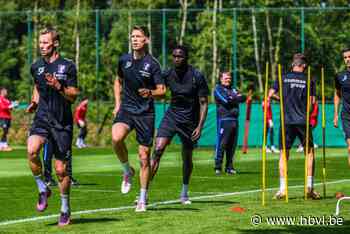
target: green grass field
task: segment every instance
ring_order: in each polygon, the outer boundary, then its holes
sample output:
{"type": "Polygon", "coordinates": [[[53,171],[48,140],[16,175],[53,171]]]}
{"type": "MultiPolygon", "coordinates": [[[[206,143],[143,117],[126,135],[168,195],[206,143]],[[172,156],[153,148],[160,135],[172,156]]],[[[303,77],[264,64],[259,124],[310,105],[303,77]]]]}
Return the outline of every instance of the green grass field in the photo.
{"type": "MultiPolygon", "coordinates": [[[[261,163],[259,150],[252,148],[246,156],[238,152],[236,166],[240,173],[233,176],[224,175],[215,176],[213,170],[213,149],[197,149],[194,155],[194,171],[190,187],[190,194],[193,204],[184,206],[177,201],[180,193],[182,177],[180,150],[175,147],[165,153],[157,176],[151,185],[149,196],[150,204],[146,213],[135,213],[133,202],[138,192],[139,185],[135,183],[131,192],[126,195],[120,194],[121,168],[111,149],[93,148],[74,151],[74,175],[82,185],[72,188],[71,196],[73,225],[62,228],[57,228],[57,217],[59,210],[59,195],[57,187],[53,187],[53,195],[50,199],[48,209],[43,213],[36,212],[37,188],[27,165],[25,149],[18,149],[9,153],[0,152],[0,233],[63,233],[122,233],[333,233],[345,233],[350,231],[350,201],[343,203],[340,215],[343,219],[343,225],[332,226],[328,225],[269,225],[265,219],[269,217],[286,216],[297,217],[301,216],[327,217],[335,213],[336,200],[334,196],[336,191],[350,192],[349,169],[347,165],[346,149],[327,149],[327,197],[319,201],[303,200],[304,171],[304,156],[299,153],[292,153],[289,163],[289,188],[290,198],[288,204],[283,201],[276,201],[272,199],[278,185],[278,156],[268,154],[267,171],[267,187],[272,189],[268,190],[265,208],[261,204],[261,163]],[[255,226],[251,224],[251,217],[258,213],[262,218],[262,223],[255,226]],[[246,209],[244,213],[238,213],[230,210],[237,205],[246,209]]],[[[322,192],[321,177],[322,159],[320,149],[317,153],[315,184],[318,191],[322,192]]],[[[137,155],[131,152],[130,158],[134,167],[138,168],[137,155]]]]}

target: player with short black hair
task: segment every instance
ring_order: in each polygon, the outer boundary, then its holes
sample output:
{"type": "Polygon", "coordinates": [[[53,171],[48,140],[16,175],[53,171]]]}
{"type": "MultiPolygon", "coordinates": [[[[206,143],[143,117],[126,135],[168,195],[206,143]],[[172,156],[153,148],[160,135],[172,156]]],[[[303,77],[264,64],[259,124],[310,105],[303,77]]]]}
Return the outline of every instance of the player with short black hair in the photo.
{"type": "Polygon", "coordinates": [[[224,153],[226,153],[226,159],[225,172],[232,175],[238,173],[233,166],[233,163],[235,151],[237,145],[239,124],[238,120],[239,114],[239,104],[246,101],[246,97],[240,93],[234,88],[232,88],[232,78],[230,72],[222,72],[219,78],[219,82],[216,86],[214,92],[215,99],[217,108],[217,139],[215,153],[215,171],[216,175],[220,175],[222,170],[222,165],[223,161],[224,153]]]}
{"type": "Polygon", "coordinates": [[[154,177],[158,169],[160,160],[166,148],[171,142],[172,138],[177,134],[180,138],[182,145],[183,175],[183,184],[180,199],[183,204],[190,204],[188,189],[190,178],[192,173],[193,165],[192,155],[198,139],[200,138],[202,129],[207,115],[209,89],[204,76],[196,69],[192,66],[188,64],[188,52],[186,47],[182,46],[176,46],[172,53],[174,67],[164,73],[163,75],[165,82],[171,93],[171,98],[170,105],[163,118],[157,131],[156,142],[151,161],[151,178],[154,177]]]}
{"type": "MultiPolygon", "coordinates": [[[[306,127],[307,105],[307,77],[304,73],[307,67],[307,62],[306,57],[302,54],[298,53],[293,56],[292,68],[291,71],[282,76],[282,87],[279,87],[279,82],[277,79],[269,93],[269,98],[274,97],[278,94],[280,88],[282,88],[283,94],[283,98],[285,122],[286,156],[287,161],[289,158],[289,152],[297,136],[305,149],[306,139],[306,127]]],[[[315,164],[312,132],[310,127],[308,140],[309,148],[309,152],[305,152],[307,159],[307,189],[308,187],[307,197],[314,199],[320,199],[320,195],[314,189],[314,185],[313,181],[314,175],[314,162],[315,164]]],[[[283,160],[283,151],[281,150],[279,163],[280,173],[280,188],[274,197],[277,199],[283,199],[285,196],[285,188],[286,190],[284,172],[285,170],[283,160]]],[[[315,102],[316,88],[314,80],[310,81],[310,101],[311,105],[315,102]]],[[[282,144],[281,129],[280,132],[280,149],[282,149],[282,144]]]]}
{"type": "Polygon", "coordinates": [[[70,178],[67,172],[67,163],[71,157],[73,130],[73,120],[72,116],[71,105],[75,100],[79,92],[77,85],[77,73],[76,68],[73,62],[60,56],[58,49],[60,41],[58,32],[53,28],[48,27],[39,32],[39,45],[41,58],[32,64],[30,72],[34,79],[34,86],[32,100],[27,109],[29,113],[36,111],[29,134],[27,145],[29,165],[33,174],[39,190],[39,197],[37,205],[37,210],[42,213],[48,206],[48,199],[51,195],[51,191],[42,178],[42,165],[39,157],[39,153],[42,146],[47,140],[52,141],[55,158],[55,168],[59,183],[59,188],[61,196],[61,213],[58,223],[59,226],[64,226],[70,224],[70,213],[71,211],[69,199],[70,187],[70,178]]]}
{"type": "Polygon", "coordinates": [[[350,84],[350,48],[346,48],[342,50],[342,54],[346,68],[345,70],[339,73],[335,77],[335,82],[334,105],[334,126],[338,129],[338,124],[339,104],[342,99],[342,106],[341,117],[343,129],[348,150],[348,164],[350,168],[350,88],[349,90],[350,84]]]}
{"type": "Polygon", "coordinates": [[[138,151],[140,163],[140,196],[135,211],[140,212],[146,211],[146,201],[150,170],[150,152],[153,141],[155,117],[154,98],[165,95],[166,89],[161,74],[159,62],[147,52],[147,45],[149,42],[149,34],[146,27],[134,26],[131,32],[131,39],[132,53],[125,54],[119,58],[117,74],[114,84],[115,107],[114,110],[115,117],[112,129],[112,141],[114,150],[120,161],[124,172],[121,190],[124,194],[130,191],[134,169],[130,166],[128,158],[128,152],[124,140],[134,128],[136,131],[136,139],[139,144],[138,151]]]}

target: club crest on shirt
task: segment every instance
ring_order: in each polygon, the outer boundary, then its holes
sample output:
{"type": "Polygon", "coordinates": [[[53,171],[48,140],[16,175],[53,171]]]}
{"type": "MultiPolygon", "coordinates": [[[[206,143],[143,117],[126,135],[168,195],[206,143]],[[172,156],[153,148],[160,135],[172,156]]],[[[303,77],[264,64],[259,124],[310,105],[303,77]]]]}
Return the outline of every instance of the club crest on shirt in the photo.
{"type": "Polygon", "coordinates": [[[144,71],[148,71],[150,67],[150,64],[149,63],[145,63],[143,69],[144,71]]]}
{"type": "Polygon", "coordinates": [[[38,70],[37,75],[39,75],[43,74],[43,73],[45,69],[45,67],[39,67],[38,70]]]}
{"type": "Polygon", "coordinates": [[[347,75],[345,74],[342,79],[343,82],[347,80],[347,75]]]}
{"type": "Polygon", "coordinates": [[[57,73],[61,74],[65,73],[66,67],[67,66],[59,64],[58,67],[57,73]]]}
{"type": "Polygon", "coordinates": [[[125,65],[125,69],[129,68],[129,66],[130,68],[132,64],[131,61],[127,61],[125,65]]]}

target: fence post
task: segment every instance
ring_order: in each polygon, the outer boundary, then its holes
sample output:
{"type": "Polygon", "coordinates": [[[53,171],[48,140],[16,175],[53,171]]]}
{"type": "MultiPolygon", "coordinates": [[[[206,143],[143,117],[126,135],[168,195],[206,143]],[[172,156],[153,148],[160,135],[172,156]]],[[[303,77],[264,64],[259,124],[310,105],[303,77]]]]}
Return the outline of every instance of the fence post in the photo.
{"type": "Polygon", "coordinates": [[[166,9],[162,9],[162,63],[163,69],[165,69],[167,65],[167,50],[166,46],[167,42],[166,43],[167,37],[167,30],[166,26],[167,22],[166,9]]]}
{"type": "Polygon", "coordinates": [[[305,45],[304,30],[304,22],[305,24],[304,20],[305,21],[304,9],[302,6],[301,11],[301,37],[300,35],[301,39],[301,53],[304,53],[305,45]]]}
{"type": "MultiPolygon", "coordinates": [[[[27,58],[28,70],[29,70],[32,63],[32,14],[30,10],[28,11],[27,12],[27,58]]],[[[30,87],[28,90],[28,103],[30,103],[31,98],[31,94],[32,90],[30,87]]],[[[32,80],[30,74],[29,75],[29,87],[33,86],[32,85],[32,80]]]]}
{"type": "Polygon", "coordinates": [[[98,9],[96,10],[95,11],[95,32],[96,40],[95,44],[96,50],[96,73],[96,87],[95,92],[97,107],[97,122],[101,121],[100,120],[100,101],[98,96],[99,90],[99,75],[100,75],[99,71],[100,67],[100,47],[99,49],[100,43],[100,32],[99,34],[100,28],[100,13],[98,9]]]}
{"type": "Polygon", "coordinates": [[[232,34],[232,67],[231,69],[233,73],[233,87],[237,87],[237,10],[235,7],[233,10],[233,15],[232,34]]]}

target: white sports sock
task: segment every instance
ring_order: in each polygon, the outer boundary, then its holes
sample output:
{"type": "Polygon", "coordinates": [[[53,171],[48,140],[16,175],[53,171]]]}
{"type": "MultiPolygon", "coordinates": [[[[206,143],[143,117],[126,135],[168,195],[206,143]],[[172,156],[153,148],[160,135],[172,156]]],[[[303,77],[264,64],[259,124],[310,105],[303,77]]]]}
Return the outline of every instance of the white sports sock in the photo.
{"type": "Polygon", "coordinates": [[[130,174],[131,172],[130,165],[128,161],[124,163],[121,163],[123,170],[124,174],[130,174]]]}
{"type": "Polygon", "coordinates": [[[61,212],[64,213],[68,213],[70,210],[69,199],[69,195],[67,194],[61,194],[61,212]]]}
{"type": "Polygon", "coordinates": [[[279,191],[283,193],[285,192],[286,185],[285,184],[285,178],[284,177],[280,177],[280,187],[279,191]]]}
{"type": "Polygon", "coordinates": [[[188,189],[189,185],[187,184],[183,184],[182,188],[181,197],[188,197],[188,189]]]}
{"type": "Polygon", "coordinates": [[[314,188],[313,187],[313,176],[307,176],[307,187],[310,189],[314,188]]]}
{"type": "Polygon", "coordinates": [[[47,191],[47,187],[42,179],[42,175],[36,175],[38,176],[34,176],[35,180],[37,184],[38,189],[40,193],[45,192],[47,191]]]}
{"type": "Polygon", "coordinates": [[[140,196],[139,201],[145,203],[146,203],[147,197],[147,189],[145,189],[141,188],[140,191],[140,196]]]}

